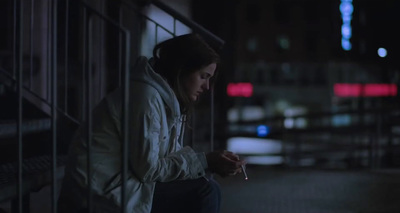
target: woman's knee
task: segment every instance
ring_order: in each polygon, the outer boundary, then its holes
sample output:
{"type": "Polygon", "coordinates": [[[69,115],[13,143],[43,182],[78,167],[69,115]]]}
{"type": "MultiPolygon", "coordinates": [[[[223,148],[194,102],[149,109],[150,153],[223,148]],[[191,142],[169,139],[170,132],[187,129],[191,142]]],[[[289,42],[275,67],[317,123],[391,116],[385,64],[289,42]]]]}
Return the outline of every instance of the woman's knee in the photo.
{"type": "Polygon", "coordinates": [[[219,212],[221,201],[221,189],[219,183],[212,179],[210,179],[204,184],[203,189],[200,193],[200,206],[201,211],[199,212],[210,212],[214,213],[215,212],[219,212]]]}
{"type": "Polygon", "coordinates": [[[221,189],[219,183],[213,179],[209,179],[208,184],[209,182],[209,184],[212,189],[213,193],[217,195],[220,200],[221,194],[221,189]]]}

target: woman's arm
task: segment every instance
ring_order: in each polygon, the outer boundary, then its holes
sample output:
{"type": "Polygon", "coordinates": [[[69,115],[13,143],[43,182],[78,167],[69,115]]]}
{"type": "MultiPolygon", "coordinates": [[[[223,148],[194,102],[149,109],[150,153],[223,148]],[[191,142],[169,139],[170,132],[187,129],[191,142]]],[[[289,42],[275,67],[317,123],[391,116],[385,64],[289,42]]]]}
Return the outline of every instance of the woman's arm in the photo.
{"type": "Polygon", "coordinates": [[[176,152],[170,153],[161,152],[166,145],[172,141],[167,138],[169,140],[163,140],[162,134],[166,127],[163,121],[165,121],[165,111],[164,104],[159,96],[156,95],[151,98],[144,97],[140,99],[140,104],[136,104],[133,108],[130,120],[131,129],[129,134],[130,136],[130,165],[135,176],[143,182],[153,182],[157,181],[164,182],[180,179],[195,179],[205,175],[204,168],[195,152],[189,147],[185,147],[176,152]]]}

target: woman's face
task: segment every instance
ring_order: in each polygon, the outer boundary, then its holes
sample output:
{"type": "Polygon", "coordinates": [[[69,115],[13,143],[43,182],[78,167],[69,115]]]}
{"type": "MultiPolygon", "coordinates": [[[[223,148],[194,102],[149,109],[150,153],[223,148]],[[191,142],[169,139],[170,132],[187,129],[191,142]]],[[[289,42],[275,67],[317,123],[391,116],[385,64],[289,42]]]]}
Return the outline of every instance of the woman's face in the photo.
{"type": "Polygon", "coordinates": [[[184,83],[185,89],[188,96],[192,101],[196,101],[201,94],[206,91],[209,90],[210,82],[210,78],[213,77],[216,69],[216,63],[213,63],[209,65],[190,74],[187,78],[184,83]]]}

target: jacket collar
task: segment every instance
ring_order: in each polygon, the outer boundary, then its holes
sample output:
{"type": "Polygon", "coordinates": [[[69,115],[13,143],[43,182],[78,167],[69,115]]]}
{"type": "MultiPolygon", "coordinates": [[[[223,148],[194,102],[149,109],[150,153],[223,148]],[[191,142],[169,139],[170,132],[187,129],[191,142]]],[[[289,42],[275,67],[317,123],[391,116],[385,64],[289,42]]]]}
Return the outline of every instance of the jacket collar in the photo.
{"type": "Polygon", "coordinates": [[[131,81],[138,81],[146,83],[152,86],[158,91],[166,105],[171,110],[171,114],[175,117],[180,117],[181,113],[179,103],[175,94],[172,89],[163,77],[154,71],[154,70],[146,57],[140,55],[136,61],[131,74],[131,81]]]}

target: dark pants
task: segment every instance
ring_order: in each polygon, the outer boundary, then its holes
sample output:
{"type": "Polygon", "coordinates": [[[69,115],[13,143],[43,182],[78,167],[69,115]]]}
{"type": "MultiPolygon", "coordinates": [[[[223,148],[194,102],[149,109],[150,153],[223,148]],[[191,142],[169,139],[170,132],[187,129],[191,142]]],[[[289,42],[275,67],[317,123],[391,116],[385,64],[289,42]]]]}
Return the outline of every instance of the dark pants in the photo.
{"type": "Polygon", "coordinates": [[[200,178],[193,180],[186,180],[163,183],[156,183],[155,191],[154,193],[152,209],[151,213],[218,213],[220,208],[221,194],[219,184],[215,180],[211,179],[200,178]]]}

